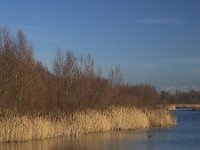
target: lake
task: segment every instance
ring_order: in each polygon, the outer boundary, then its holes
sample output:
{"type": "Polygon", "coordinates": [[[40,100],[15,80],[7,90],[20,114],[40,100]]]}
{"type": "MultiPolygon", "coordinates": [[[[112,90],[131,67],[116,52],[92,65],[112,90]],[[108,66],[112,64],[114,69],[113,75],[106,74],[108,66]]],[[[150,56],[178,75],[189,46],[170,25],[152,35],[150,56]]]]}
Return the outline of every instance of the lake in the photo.
{"type": "Polygon", "coordinates": [[[134,131],[127,131],[119,132],[115,131],[103,133],[93,133],[77,137],[69,138],[56,138],[44,140],[40,140],[24,142],[20,143],[0,143],[0,150],[199,150],[200,144],[200,111],[190,111],[190,109],[179,109],[171,113],[177,116],[177,126],[164,128],[158,128],[142,130],[134,131]]]}

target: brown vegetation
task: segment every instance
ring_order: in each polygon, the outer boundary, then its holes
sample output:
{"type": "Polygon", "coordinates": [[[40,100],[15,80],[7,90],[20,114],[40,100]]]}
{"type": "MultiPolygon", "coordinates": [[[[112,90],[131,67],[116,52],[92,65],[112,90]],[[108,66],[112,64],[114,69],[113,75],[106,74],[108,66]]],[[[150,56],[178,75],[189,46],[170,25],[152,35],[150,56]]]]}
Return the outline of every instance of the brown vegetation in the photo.
{"type": "Polygon", "coordinates": [[[1,26],[0,31],[0,103],[1,109],[15,110],[15,112],[23,114],[32,113],[47,114],[51,112],[64,112],[68,113],[89,108],[100,108],[100,109],[115,105],[126,106],[135,106],[154,105],[158,97],[158,94],[154,87],[147,85],[133,85],[123,84],[123,75],[120,66],[118,66],[110,72],[108,79],[101,76],[101,71],[100,67],[96,67],[90,55],[84,58],[83,56],[77,57],[71,50],[64,53],[60,50],[57,50],[56,57],[53,66],[53,71],[49,72],[42,64],[34,59],[31,45],[27,41],[25,35],[19,30],[16,37],[11,36],[7,28],[1,26]]]}
{"type": "Polygon", "coordinates": [[[172,125],[176,125],[176,119],[170,115],[170,113],[165,110],[145,110],[133,108],[117,107],[113,107],[102,111],[98,111],[94,109],[88,109],[83,111],[79,111],[74,113],[69,116],[63,114],[59,114],[59,118],[56,118],[51,115],[43,116],[32,116],[26,115],[20,116],[16,116],[12,114],[6,114],[8,115],[0,119],[0,142],[7,141],[14,141],[16,142],[21,141],[25,141],[35,139],[41,139],[53,137],[58,137],[74,135],[76,136],[93,132],[100,132],[114,130],[118,130],[137,129],[153,127],[160,127],[172,125]]]}
{"type": "Polygon", "coordinates": [[[170,104],[199,104],[200,102],[200,91],[191,90],[187,91],[182,91],[176,90],[175,93],[171,93],[167,91],[161,91],[159,98],[161,103],[170,104]]]}
{"type": "MultiPolygon", "coordinates": [[[[71,50],[64,53],[58,49],[51,73],[43,66],[41,62],[37,62],[33,57],[33,53],[32,46],[28,43],[24,34],[19,30],[14,38],[6,27],[0,27],[0,107],[1,111],[0,118],[0,141],[18,141],[67,135],[80,134],[91,132],[109,130],[122,128],[126,129],[145,128],[151,126],[161,126],[171,124],[163,115],[164,120],[155,114],[163,114],[159,111],[151,114],[143,112],[143,109],[157,104],[159,95],[153,86],[149,85],[129,85],[123,83],[123,77],[120,65],[112,70],[107,78],[101,76],[101,67],[95,67],[94,61],[90,55],[86,57],[77,57],[71,50]],[[155,123],[153,115],[158,117],[159,121],[155,123]],[[134,109],[137,107],[142,109],[134,109]]],[[[168,116],[167,112],[163,112],[168,116]]]]}

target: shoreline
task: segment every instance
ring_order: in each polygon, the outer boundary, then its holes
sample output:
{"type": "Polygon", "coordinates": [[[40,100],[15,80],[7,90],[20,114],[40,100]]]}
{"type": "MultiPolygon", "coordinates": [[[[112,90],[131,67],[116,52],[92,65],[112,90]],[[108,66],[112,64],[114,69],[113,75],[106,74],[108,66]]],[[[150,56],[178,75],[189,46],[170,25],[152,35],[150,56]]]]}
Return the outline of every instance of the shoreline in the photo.
{"type": "Polygon", "coordinates": [[[179,108],[190,108],[194,110],[192,111],[200,111],[200,104],[168,104],[167,106],[166,104],[166,108],[170,111],[173,111],[179,108]]]}
{"type": "Polygon", "coordinates": [[[120,107],[113,107],[103,110],[99,111],[93,109],[88,109],[84,111],[76,112],[69,116],[64,114],[61,114],[56,118],[49,115],[45,116],[31,116],[29,115],[19,116],[11,114],[0,118],[0,142],[20,142],[32,140],[52,138],[54,137],[77,136],[90,133],[97,132],[102,132],[116,130],[130,130],[151,128],[156,127],[160,127],[171,126],[176,124],[176,118],[170,114],[170,112],[164,109],[144,109],[140,108],[120,107]]]}

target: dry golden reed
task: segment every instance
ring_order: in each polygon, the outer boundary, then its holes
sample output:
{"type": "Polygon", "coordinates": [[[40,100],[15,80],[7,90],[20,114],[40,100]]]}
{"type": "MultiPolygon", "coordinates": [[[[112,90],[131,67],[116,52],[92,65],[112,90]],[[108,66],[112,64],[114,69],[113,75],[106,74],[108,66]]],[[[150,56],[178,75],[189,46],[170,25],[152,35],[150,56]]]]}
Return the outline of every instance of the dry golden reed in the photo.
{"type": "Polygon", "coordinates": [[[59,119],[54,118],[51,116],[16,116],[7,114],[6,116],[0,118],[0,142],[9,141],[13,142],[24,141],[35,139],[42,139],[54,137],[71,136],[71,135],[76,136],[83,134],[86,134],[92,132],[101,132],[113,130],[118,130],[137,129],[155,127],[161,127],[171,125],[176,125],[176,120],[168,111],[159,109],[160,110],[146,110],[135,108],[113,107],[103,111],[92,110],[88,110],[77,112],[71,115],[72,116],[61,115],[58,117],[59,119]]]}
{"type": "Polygon", "coordinates": [[[176,124],[176,119],[175,117],[171,115],[169,111],[165,109],[159,109],[157,110],[146,110],[146,112],[150,125],[150,127],[158,127],[171,126],[176,124]]]}
{"type": "Polygon", "coordinates": [[[69,128],[67,123],[69,122],[64,118],[57,121],[54,120],[54,122],[51,118],[43,117],[37,117],[25,116],[19,117],[15,116],[9,117],[9,116],[5,118],[1,118],[0,123],[0,140],[1,142],[5,141],[9,141],[11,142],[16,141],[14,142],[21,141],[25,141],[35,139],[41,139],[53,137],[58,137],[66,135],[69,135],[69,128]]]}

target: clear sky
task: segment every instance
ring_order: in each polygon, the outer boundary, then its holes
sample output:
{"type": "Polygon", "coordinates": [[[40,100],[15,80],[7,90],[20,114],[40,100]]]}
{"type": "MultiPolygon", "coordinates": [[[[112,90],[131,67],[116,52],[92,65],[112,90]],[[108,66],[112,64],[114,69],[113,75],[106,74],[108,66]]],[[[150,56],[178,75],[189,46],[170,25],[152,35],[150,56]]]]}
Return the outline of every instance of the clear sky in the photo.
{"type": "Polygon", "coordinates": [[[54,58],[56,49],[59,48],[66,50],[71,49],[77,55],[85,55],[91,53],[96,63],[101,65],[106,75],[109,69],[119,64],[123,69],[125,81],[131,84],[142,83],[149,83],[155,86],[159,89],[174,88],[178,88],[182,89],[189,88],[200,89],[200,0],[37,0],[0,0],[0,23],[9,26],[13,33],[19,28],[23,30],[33,45],[34,49],[34,55],[37,60],[41,60],[46,66],[50,67],[54,58]]]}

